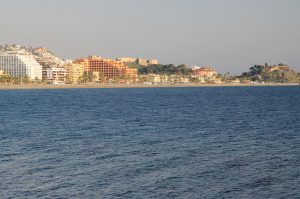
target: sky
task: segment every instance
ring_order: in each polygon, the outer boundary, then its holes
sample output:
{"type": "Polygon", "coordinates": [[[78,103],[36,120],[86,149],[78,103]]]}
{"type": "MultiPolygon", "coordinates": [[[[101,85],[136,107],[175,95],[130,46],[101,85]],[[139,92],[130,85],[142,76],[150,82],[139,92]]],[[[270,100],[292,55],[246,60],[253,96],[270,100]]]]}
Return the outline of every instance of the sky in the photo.
{"type": "Polygon", "coordinates": [[[204,66],[210,66],[222,73],[228,72],[236,74],[246,71],[254,64],[262,64],[266,62],[271,65],[285,62],[300,73],[300,0],[294,0],[0,0],[0,45],[7,44],[17,44],[36,47],[45,46],[60,57],[69,59],[82,58],[91,55],[97,55],[108,58],[127,57],[157,58],[162,64],[180,64],[204,66]]]}

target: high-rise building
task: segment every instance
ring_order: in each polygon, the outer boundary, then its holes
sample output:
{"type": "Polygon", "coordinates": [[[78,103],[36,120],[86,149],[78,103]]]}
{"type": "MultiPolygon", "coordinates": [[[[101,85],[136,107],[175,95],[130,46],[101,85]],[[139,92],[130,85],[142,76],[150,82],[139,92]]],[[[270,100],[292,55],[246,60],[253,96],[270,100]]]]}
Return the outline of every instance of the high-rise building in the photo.
{"type": "Polygon", "coordinates": [[[17,52],[0,52],[0,70],[2,70],[6,73],[14,77],[27,77],[32,80],[41,80],[42,78],[42,66],[34,59],[32,55],[24,53],[25,52],[19,52],[15,51],[17,52]]]}
{"type": "Polygon", "coordinates": [[[83,59],[75,60],[74,63],[83,64],[84,66],[84,70],[86,73],[95,72],[99,72],[99,75],[108,80],[116,79],[121,78],[126,78],[126,81],[136,81],[137,77],[137,70],[135,69],[130,68],[126,66],[122,62],[109,59],[105,59],[101,57],[96,56],[92,56],[83,59]]]}

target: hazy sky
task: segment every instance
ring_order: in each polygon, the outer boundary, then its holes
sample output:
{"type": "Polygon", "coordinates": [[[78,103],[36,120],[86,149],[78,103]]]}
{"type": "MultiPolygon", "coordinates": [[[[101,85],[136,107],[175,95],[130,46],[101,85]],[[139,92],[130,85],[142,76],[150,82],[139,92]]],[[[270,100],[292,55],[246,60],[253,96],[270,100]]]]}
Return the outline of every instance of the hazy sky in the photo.
{"type": "Polygon", "coordinates": [[[79,58],[94,54],[109,58],[124,57],[133,57],[156,58],[162,63],[167,63],[195,65],[210,65],[222,73],[226,72],[239,73],[246,70],[253,64],[275,64],[285,61],[300,73],[300,0],[0,0],[0,44],[20,44],[28,46],[45,46],[62,58],[79,58]]]}

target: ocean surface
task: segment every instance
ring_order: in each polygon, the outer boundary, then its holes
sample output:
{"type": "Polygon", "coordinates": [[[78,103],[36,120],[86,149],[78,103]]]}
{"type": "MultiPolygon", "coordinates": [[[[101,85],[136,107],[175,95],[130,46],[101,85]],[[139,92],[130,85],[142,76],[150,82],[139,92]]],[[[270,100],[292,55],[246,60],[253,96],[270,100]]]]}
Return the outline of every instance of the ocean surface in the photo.
{"type": "Polygon", "coordinates": [[[17,198],[148,198],[160,199],[171,198],[300,198],[300,87],[239,87],[183,88],[111,89],[30,90],[20,90],[0,91],[0,199],[17,198]]]}

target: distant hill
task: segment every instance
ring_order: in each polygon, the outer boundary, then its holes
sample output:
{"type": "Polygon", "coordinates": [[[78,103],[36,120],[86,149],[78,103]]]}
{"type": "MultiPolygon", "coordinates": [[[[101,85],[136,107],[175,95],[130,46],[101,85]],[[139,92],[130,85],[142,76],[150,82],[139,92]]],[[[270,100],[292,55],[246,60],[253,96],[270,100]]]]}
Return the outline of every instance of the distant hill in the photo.
{"type": "Polygon", "coordinates": [[[295,71],[289,66],[285,64],[281,64],[270,66],[266,63],[265,65],[255,65],[250,68],[248,72],[243,73],[240,77],[242,79],[248,79],[252,81],[262,82],[271,83],[300,83],[300,74],[295,71]]]}
{"type": "Polygon", "coordinates": [[[39,48],[34,48],[28,49],[35,57],[38,62],[44,67],[49,67],[53,66],[56,67],[60,67],[64,65],[65,63],[66,62],[62,59],[58,57],[53,53],[51,51],[44,47],[37,47],[39,48]]]}
{"type": "Polygon", "coordinates": [[[46,48],[44,47],[32,48],[34,47],[28,47],[20,45],[14,45],[16,44],[12,45],[6,45],[0,46],[0,52],[9,52],[24,53],[33,55],[36,60],[40,64],[45,68],[54,66],[55,67],[59,66],[59,67],[65,64],[65,60],[56,56],[56,55],[46,48]]]}

